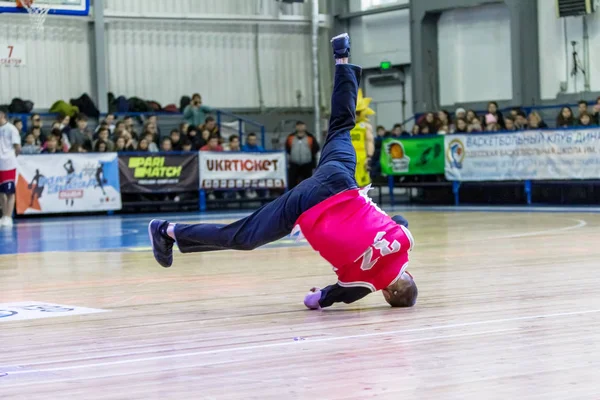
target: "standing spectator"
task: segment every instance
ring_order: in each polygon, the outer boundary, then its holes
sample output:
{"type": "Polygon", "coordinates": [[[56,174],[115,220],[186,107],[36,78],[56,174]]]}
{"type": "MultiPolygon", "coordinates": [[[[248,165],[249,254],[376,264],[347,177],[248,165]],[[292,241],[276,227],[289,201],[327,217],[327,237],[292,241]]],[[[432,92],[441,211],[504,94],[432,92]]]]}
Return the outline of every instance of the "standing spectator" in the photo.
{"type": "Polygon", "coordinates": [[[201,148],[200,151],[217,151],[221,152],[224,151],[222,146],[219,143],[219,137],[216,135],[211,135],[208,140],[206,145],[201,148]]]}
{"type": "Polygon", "coordinates": [[[104,153],[108,151],[107,143],[105,141],[101,140],[97,140],[94,147],[94,152],[99,153],[104,153]]]}
{"type": "Polygon", "coordinates": [[[231,135],[229,139],[229,151],[236,152],[240,152],[241,150],[240,141],[238,136],[236,135],[231,135]]]}
{"type": "Polygon", "coordinates": [[[198,128],[194,126],[189,126],[188,130],[187,131],[187,136],[191,144],[193,150],[198,150],[203,146],[207,143],[205,142],[199,134],[198,132],[198,128]]]}
{"type": "Polygon", "coordinates": [[[169,137],[171,141],[173,151],[182,151],[181,134],[179,130],[177,129],[172,129],[169,137]]]}
{"type": "Polygon", "coordinates": [[[95,141],[93,146],[95,149],[98,141],[102,141],[105,143],[107,150],[105,151],[110,152],[114,151],[115,144],[109,138],[109,134],[110,132],[108,127],[103,127],[98,133],[98,140],[95,141]]]}
{"type": "Polygon", "coordinates": [[[504,117],[504,123],[505,127],[504,130],[507,131],[516,131],[517,129],[515,122],[515,121],[512,116],[506,116],[508,117],[504,117]]]}
{"type": "Polygon", "coordinates": [[[13,223],[12,216],[14,211],[15,201],[15,190],[17,162],[16,157],[19,153],[21,148],[21,139],[19,132],[15,126],[8,122],[7,115],[8,111],[4,109],[0,109],[0,207],[2,211],[2,217],[0,220],[0,227],[12,227],[13,223]]]}
{"type": "Polygon", "coordinates": [[[161,142],[161,146],[160,151],[163,152],[168,152],[173,151],[173,144],[170,138],[169,137],[165,137],[161,142]]]}
{"type": "Polygon", "coordinates": [[[88,120],[86,114],[80,113],[77,117],[76,121],[77,127],[69,131],[68,137],[70,144],[73,145],[77,144],[83,147],[88,151],[92,151],[92,134],[88,126],[88,120]]]}
{"type": "Polygon", "coordinates": [[[60,149],[58,140],[56,136],[52,135],[50,135],[47,140],[41,153],[44,154],[58,154],[62,153],[61,149],[60,149]]]}
{"type": "Polygon", "coordinates": [[[583,127],[590,127],[595,125],[590,115],[585,111],[580,114],[578,121],[578,126],[583,127]]]}
{"type": "Polygon", "coordinates": [[[215,119],[211,116],[208,116],[205,120],[205,122],[200,128],[201,131],[208,131],[210,135],[216,135],[219,139],[220,144],[221,142],[221,135],[215,119]]]}
{"type": "Polygon", "coordinates": [[[464,118],[459,118],[456,120],[456,124],[455,133],[467,133],[468,124],[464,118]]]}
{"type": "Polygon", "coordinates": [[[578,103],[578,119],[581,120],[581,117],[585,112],[587,115],[588,111],[588,105],[586,101],[584,100],[580,100],[578,103]]]}
{"type": "Polygon", "coordinates": [[[286,150],[288,155],[289,167],[288,171],[289,177],[289,189],[291,189],[304,180],[312,176],[313,170],[316,166],[316,156],[320,148],[318,143],[312,134],[308,133],[304,122],[298,121],[296,124],[296,131],[288,136],[286,143],[286,150]]]}
{"type": "Polygon", "coordinates": [[[572,111],[569,107],[566,106],[562,108],[560,113],[557,118],[557,122],[556,124],[558,128],[567,128],[571,127],[575,124],[575,120],[572,111]]]}
{"type": "Polygon", "coordinates": [[[188,106],[186,106],[183,112],[183,117],[188,124],[192,126],[199,126],[205,122],[206,116],[211,110],[210,108],[202,104],[202,98],[199,93],[195,93],[192,97],[191,102],[188,106]]]}
{"type": "Polygon", "coordinates": [[[264,152],[264,148],[262,146],[258,145],[258,139],[256,133],[252,132],[246,136],[246,144],[242,147],[242,151],[247,152],[264,152]]]}
{"type": "Polygon", "coordinates": [[[18,118],[13,120],[13,124],[18,131],[21,138],[24,139],[25,139],[26,135],[24,131],[23,130],[23,123],[21,119],[18,118]]]}
{"type": "Polygon", "coordinates": [[[504,126],[503,125],[504,121],[503,116],[499,109],[497,102],[493,101],[492,101],[488,103],[487,112],[488,114],[492,114],[495,118],[498,124],[500,124],[500,125],[503,130],[504,126]]]}
{"type": "Polygon", "coordinates": [[[34,136],[31,133],[26,136],[24,146],[22,147],[21,154],[38,154],[42,151],[40,146],[35,144],[35,140],[34,136]]]}

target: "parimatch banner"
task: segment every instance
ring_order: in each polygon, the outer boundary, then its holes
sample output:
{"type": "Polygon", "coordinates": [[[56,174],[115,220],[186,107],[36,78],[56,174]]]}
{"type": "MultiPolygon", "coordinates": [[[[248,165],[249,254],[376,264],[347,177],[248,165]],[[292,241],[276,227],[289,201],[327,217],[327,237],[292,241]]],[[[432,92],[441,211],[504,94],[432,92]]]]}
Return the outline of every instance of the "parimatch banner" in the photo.
{"type": "Polygon", "coordinates": [[[383,141],[380,162],[383,175],[414,175],[443,174],[445,165],[444,160],[444,136],[433,136],[414,138],[388,138],[383,141]]]}
{"type": "Polygon", "coordinates": [[[122,193],[176,192],[198,190],[199,182],[198,153],[182,153],[178,154],[158,153],[149,153],[151,154],[135,155],[119,154],[119,168],[122,193]]]}

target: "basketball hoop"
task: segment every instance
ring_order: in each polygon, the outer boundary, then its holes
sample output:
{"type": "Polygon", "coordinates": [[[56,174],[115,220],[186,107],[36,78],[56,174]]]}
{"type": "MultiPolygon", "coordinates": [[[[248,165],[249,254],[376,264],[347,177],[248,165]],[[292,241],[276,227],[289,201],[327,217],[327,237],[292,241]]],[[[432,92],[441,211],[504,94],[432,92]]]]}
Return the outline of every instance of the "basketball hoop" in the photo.
{"type": "Polygon", "coordinates": [[[34,32],[41,33],[44,29],[44,24],[50,10],[50,6],[46,4],[34,5],[34,0],[16,0],[17,7],[25,9],[29,15],[31,24],[34,32]]]}

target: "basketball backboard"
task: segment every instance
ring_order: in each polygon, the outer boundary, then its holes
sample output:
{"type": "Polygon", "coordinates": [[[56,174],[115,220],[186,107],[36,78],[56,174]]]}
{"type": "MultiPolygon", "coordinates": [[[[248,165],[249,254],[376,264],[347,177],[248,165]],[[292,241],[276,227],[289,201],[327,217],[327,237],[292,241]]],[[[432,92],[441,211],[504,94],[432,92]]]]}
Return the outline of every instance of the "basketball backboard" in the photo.
{"type": "MultiPolygon", "coordinates": [[[[90,0],[35,0],[34,5],[38,5],[42,4],[50,7],[49,14],[60,15],[85,16],[89,15],[90,7],[90,0]]],[[[0,13],[27,13],[25,9],[17,7],[15,0],[0,0],[0,13]]]]}

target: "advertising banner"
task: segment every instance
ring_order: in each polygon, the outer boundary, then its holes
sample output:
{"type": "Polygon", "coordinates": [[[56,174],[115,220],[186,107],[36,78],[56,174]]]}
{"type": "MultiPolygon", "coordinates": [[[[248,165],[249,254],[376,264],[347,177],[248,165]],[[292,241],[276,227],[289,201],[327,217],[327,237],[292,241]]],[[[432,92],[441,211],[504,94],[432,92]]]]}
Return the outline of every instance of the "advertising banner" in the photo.
{"type": "Polygon", "coordinates": [[[504,134],[450,135],[445,136],[445,175],[447,179],[461,181],[544,180],[579,179],[598,179],[600,175],[600,129],[587,129],[583,130],[560,130],[528,131],[504,134]]]}
{"type": "Polygon", "coordinates": [[[444,140],[443,136],[430,136],[432,137],[414,138],[388,138],[383,141],[380,160],[383,175],[411,175],[444,174],[444,140]]]}
{"type": "Polygon", "coordinates": [[[16,208],[18,214],[57,213],[84,212],[116,210],[122,209],[117,158],[117,153],[104,153],[69,154],[23,155],[18,157],[18,174],[16,190],[16,208]]]}
{"type": "Polygon", "coordinates": [[[287,185],[286,153],[282,152],[252,153],[226,152],[209,152],[201,151],[199,156],[200,170],[200,187],[206,189],[243,189],[247,188],[284,189],[287,185]]]}
{"type": "Polygon", "coordinates": [[[199,175],[198,170],[198,153],[178,153],[174,154],[162,153],[149,153],[145,154],[119,154],[119,167],[122,193],[177,192],[198,190],[199,175]]]}

